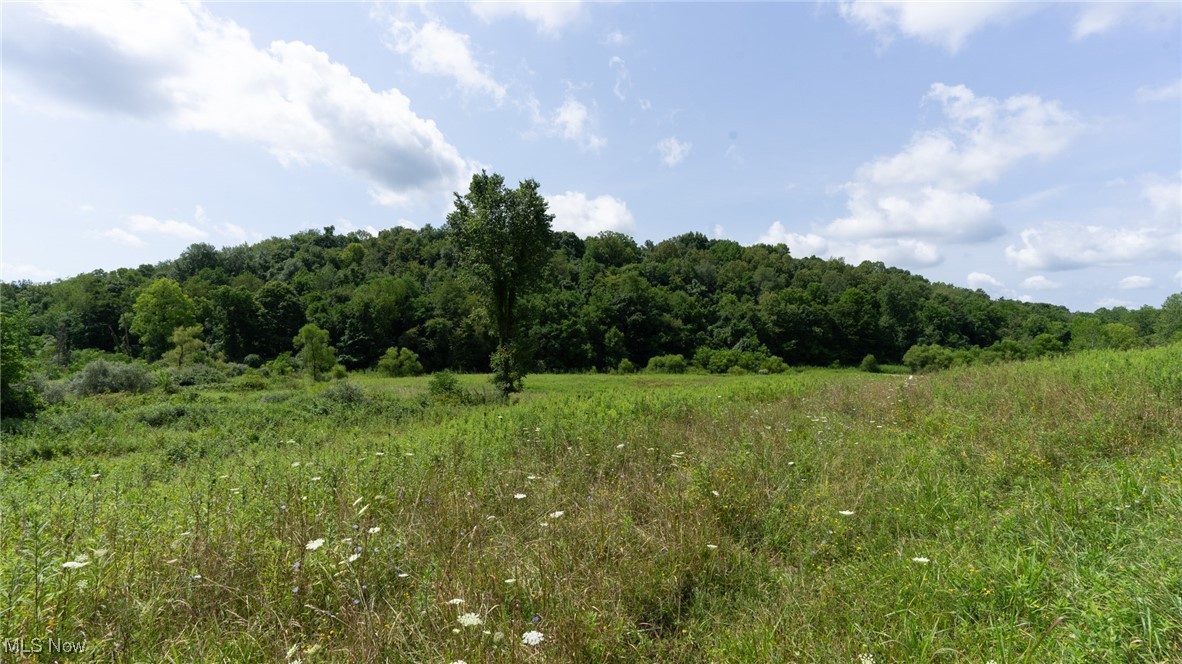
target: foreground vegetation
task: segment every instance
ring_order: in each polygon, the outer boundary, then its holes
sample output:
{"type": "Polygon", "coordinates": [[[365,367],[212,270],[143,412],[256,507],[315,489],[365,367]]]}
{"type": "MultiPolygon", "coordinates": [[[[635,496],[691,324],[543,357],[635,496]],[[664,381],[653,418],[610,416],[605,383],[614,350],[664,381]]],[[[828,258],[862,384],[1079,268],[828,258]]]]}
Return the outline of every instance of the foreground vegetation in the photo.
{"type": "Polygon", "coordinates": [[[170,661],[859,661],[1169,661],[1182,651],[1182,344],[1141,351],[1083,352],[1067,358],[971,367],[913,377],[831,369],[769,375],[535,376],[511,406],[490,397],[479,375],[428,392],[428,379],[366,377],[325,385],[275,378],[264,391],[234,392],[225,384],[66,399],[4,437],[0,463],[0,636],[87,639],[83,660],[170,661]]]}

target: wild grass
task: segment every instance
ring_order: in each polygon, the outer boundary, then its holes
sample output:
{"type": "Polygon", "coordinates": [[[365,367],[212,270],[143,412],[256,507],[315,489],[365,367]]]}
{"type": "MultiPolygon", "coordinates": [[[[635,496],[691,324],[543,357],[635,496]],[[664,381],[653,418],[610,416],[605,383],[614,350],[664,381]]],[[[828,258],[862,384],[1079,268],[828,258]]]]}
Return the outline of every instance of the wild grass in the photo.
{"type": "MultiPolygon", "coordinates": [[[[62,405],[2,443],[0,496],[0,637],[87,639],[84,661],[724,661],[950,661],[1177,661],[1182,648],[1182,345],[1140,352],[1083,354],[1064,359],[959,369],[916,377],[819,370],[772,376],[535,376],[516,404],[467,404],[423,398],[428,379],[358,378],[355,388],[291,385],[258,393],[188,387],[174,395],[101,395],[62,405]],[[531,630],[543,635],[536,646],[522,643],[531,630]]],[[[460,377],[463,387],[480,389],[482,377],[460,377]]]]}

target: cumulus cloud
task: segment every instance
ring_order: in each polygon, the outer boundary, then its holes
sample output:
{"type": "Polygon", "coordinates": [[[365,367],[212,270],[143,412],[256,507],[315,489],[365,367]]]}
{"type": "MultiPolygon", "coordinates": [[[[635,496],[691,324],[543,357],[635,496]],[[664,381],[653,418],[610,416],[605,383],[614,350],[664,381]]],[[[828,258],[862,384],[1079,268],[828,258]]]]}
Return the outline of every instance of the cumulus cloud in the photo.
{"type": "Polygon", "coordinates": [[[815,233],[796,233],[788,231],[781,222],[775,221],[759,239],[759,243],[774,244],[784,243],[788,246],[792,255],[800,257],[812,255],[829,258],[842,258],[854,265],[864,261],[881,262],[891,265],[911,267],[928,267],[941,263],[943,258],[937,247],[933,244],[909,238],[876,238],[855,242],[832,241],[815,233]]]}
{"type": "Polygon", "coordinates": [[[839,189],[846,194],[848,214],[818,228],[807,236],[790,238],[809,248],[853,260],[862,258],[915,267],[930,266],[942,261],[938,242],[982,242],[1000,236],[1005,229],[994,217],[994,204],[974,191],[978,186],[996,181],[1021,160],[1036,158],[1047,159],[1063,151],[1083,129],[1085,123],[1053,101],[1045,101],[1034,95],[1018,95],[1003,100],[978,96],[962,85],[933,84],[923,101],[939,105],[944,120],[934,128],[916,133],[901,151],[869,161],[858,168],[853,179],[839,189]]]}
{"type": "Polygon", "coordinates": [[[1066,270],[1094,266],[1126,265],[1182,255],[1182,233],[1176,228],[1172,229],[1149,226],[1134,228],[1112,228],[1100,226],[1062,223],[1049,223],[1037,228],[1028,228],[1020,232],[1021,245],[1008,245],[1005,250],[1006,258],[1017,267],[1024,269],[1066,270]]]}
{"type": "MultiPolygon", "coordinates": [[[[189,223],[175,220],[158,220],[153,217],[145,215],[133,215],[128,218],[128,227],[133,231],[141,233],[149,233],[173,236],[180,239],[195,240],[205,238],[208,234],[204,231],[189,223]]],[[[200,215],[201,208],[199,206],[198,210],[200,215]]]]}
{"type": "Polygon", "coordinates": [[[627,41],[627,37],[619,29],[615,29],[604,37],[603,42],[606,45],[617,47],[623,46],[627,41]]]}
{"type": "Polygon", "coordinates": [[[1111,308],[1122,307],[1127,308],[1135,306],[1133,302],[1121,299],[1108,297],[1110,298],[1103,298],[1095,302],[1098,307],[1105,308],[1111,308]]]}
{"type": "Polygon", "coordinates": [[[6,65],[18,74],[16,85],[88,111],[116,112],[167,123],[178,129],[213,133],[227,139],[249,141],[263,146],[285,165],[322,164],[348,171],[368,181],[375,199],[386,204],[404,203],[426,195],[439,195],[456,189],[471,169],[432,121],[417,116],[410,108],[410,100],[395,88],[377,92],[328,55],[302,42],[274,41],[265,48],[256,48],[248,31],[231,21],[219,18],[198,4],[113,2],[109,3],[48,3],[22,7],[14,13],[23,29],[5,30],[6,65]]]}
{"type": "Polygon", "coordinates": [[[1022,284],[1022,288],[1030,290],[1052,290],[1062,287],[1061,283],[1049,279],[1042,275],[1034,275],[1023,280],[1022,284]]]}
{"type": "Polygon", "coordinates": [[[21,263],[16,263],[0,262],[0,281],[10,282],[23,280],[27,280],[40,282],[47,281],[57,276],[56,272],[38,267],[33,265],[21,263]]]}
{"type": "Polygon", "coordinates": [[[1138,275],[1131,275],[1121,279],[1118,284],[1118,288],[1122,290],[1128,290],[1148,288],[1154,286],[1154,280],[1150,277],[1138,275]]]}
{"type": "Polygon", "coordinates": [[[129,232],[119,228],[112,228],[99,232],[99,236],[110,240],[116,243],[128,246],[142,246],[145,244],[143,240],[137,236],[129,232]]]}
{"type": "Polygon", "coordinates": [[[595,235],[603,231],[625,231],[634,228],[635,221],[625,202],[610,195],[602,195],[589,199],[584,193],[568,191],[562,194],[546,196],[549,210],[555,217],[554,222],[555,230],[570,231],[584,237],[595,235]]]}
{"type": "Polygon", "coordinates": [[[580,2],[482,2],[478,1],[467,4],[472,12],[487,22],[511,16],[523,18],[535,24],[538,32],[553,37],[558,36],[565,27],[579,18],[583,12],[580,2]]]}
{"type": "Polygon", "coordinates": [[[969,287],[973,289],[985,289],[989,288],[996,289],[1000,289],[1005,287],[1003,283],[994,277],[986,273],[978,272],[972,272],[967,275],[966,279],[969,287]]]}
{"type": "Polygon", "coordinates": [[[595,119],[587,106],[569,94],[562,105],[551,116],[548,121],[548,131],[552,134],[577,144],[582,149],[594,152],[598,151],[606,144],[607,140],[594,132],[595,119]]]}
{"type": "Polygon", "coordinates": [[[661,155],[663,164],[667,167],[671,168],[679,164],[687,157],[691,150],[692,144],[688,142],[681,142],[675,137],[671,136],[663,139],[657,143],[657,148],[661,155]]]}
{"type": "Polygon", "coordinates": [[[1143,86],[1138,88],[1136,92],[1136,99],[1140,102],[1149,102],[1166,101],[1182,97],[1182,77],[1172,83],[1157,87],[1143,86]]]}
{"type": "Polygon", "coordinates": [[[1030,10],[1028,4],[1020,2],[976,2],[968,3],[853,0],[839,3],[839,12],[846,21],[864,30],[874,33],[883,44],[888,44],[897,36],[909,37],[945,48],[950,54],[959,51],[972,33],[992,24],[1004,23],[1030,10]]]}
{"type": "Polygon", "coordinates": [[[452,77],[463,91],[490,94],[499,104],[506,96],[506,88],[489,74],[486,67],[478,63],[470,51],[468,35],[453,31],[435,21],[430,21],[420,26],[412,22],[395,19],[391,21],[388,46],[397,53],[408,56],[414,69],[421,73],[452,77]]]}

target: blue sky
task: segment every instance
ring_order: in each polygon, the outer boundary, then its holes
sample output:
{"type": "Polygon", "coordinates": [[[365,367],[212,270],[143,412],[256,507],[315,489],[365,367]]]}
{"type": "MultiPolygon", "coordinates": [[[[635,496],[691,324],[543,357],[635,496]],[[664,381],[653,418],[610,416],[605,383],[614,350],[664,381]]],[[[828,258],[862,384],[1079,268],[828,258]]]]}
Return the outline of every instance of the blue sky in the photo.
{"type": "Polygon", "coordinates": [[[1156,306],[1182,286],[1182,9],[1179,3],[905,3],[599,4],[151,3],[145,6],[106,2],[78,4],[3,4],[3,278],[45,280],[173,258],[193,241],[225,246],[332,224],[339,231],[442,224],[452,198],[480,168],[539,181],[560,228],[588,236],[609,229],[654,242],[692,230],[744,243],[785,242],[794,254],[881,261],[943,281],[1005,297],[1057,303],[1082,311],[1102,306],[1156,306]]]}

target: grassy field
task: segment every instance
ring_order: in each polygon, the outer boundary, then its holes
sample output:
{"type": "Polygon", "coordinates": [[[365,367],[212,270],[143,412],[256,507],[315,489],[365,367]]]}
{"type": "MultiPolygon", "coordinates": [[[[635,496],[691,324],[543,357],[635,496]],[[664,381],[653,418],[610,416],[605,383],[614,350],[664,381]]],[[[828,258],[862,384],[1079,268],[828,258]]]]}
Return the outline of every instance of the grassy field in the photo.
{"type": "MultiPolygon", "coordinates": [[[[74,661],[711,662],[865,662],[1180,661],[1182,649],[1182,345],[1140,352],[1091,354],[914,376],[814,370],[777,376],[532,376],[516,404],[458,403],[426,398],[427,379],[351,378],[360,389],[295,384],[249,393],[190,388],[179,393],[96,397],[55,408],[22,432],[4,436],[0,463],[0,638],[86,640],[74,661]]],[[[55,656],[0,653],[0,661],[48,661],[55,656]]],[[[470,376],[464,384],[482,390],[484,377],[470,376]]]]}

